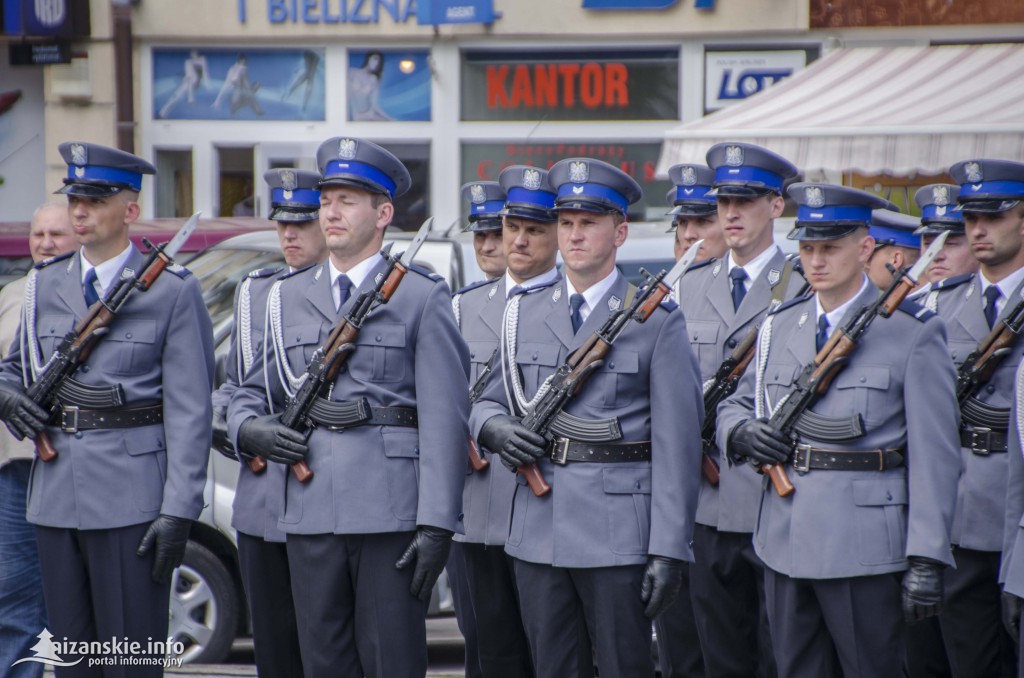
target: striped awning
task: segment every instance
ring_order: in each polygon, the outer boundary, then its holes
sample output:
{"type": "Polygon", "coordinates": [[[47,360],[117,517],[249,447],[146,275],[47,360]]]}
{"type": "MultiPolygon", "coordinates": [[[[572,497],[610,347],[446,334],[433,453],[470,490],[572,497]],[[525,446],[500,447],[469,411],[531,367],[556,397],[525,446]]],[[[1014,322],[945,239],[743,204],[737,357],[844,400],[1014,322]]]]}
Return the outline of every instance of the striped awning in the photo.
{"type": "Polygon", "coordinates": [[[759,144],[786,157],[803,170],[857,171],[867,174],[943,173],[955,162],[971,158],[1024,160],[1024,43],[959,46],[874,48],[849,48],[833,51],[802,71],[739,104],[667,132],[657,171],[664,176],[671,165],[704,161],[707,148],[718,142],[741,141],[759,144]]]}

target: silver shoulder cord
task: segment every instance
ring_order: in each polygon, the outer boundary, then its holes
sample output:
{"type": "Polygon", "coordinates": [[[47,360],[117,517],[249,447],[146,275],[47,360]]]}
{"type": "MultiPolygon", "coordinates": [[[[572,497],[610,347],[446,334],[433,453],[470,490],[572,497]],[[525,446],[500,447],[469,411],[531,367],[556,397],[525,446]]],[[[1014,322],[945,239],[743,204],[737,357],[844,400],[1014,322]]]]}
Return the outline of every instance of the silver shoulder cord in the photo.
{"type": "Polygon", "coordinates": [[[933,312],[937,312],[937,307],[939,292],[940,291],[936,289],[932,289],[926,296],[924,307],[933,312]]]}
{"type": "Polygon", "coordinates": [[[1016,378],[1016,415],[1018,430],[1018,438],[1021,444],[1022,452],[1024,452],[1024,362],[1022,362],[1018,370],[1016,378]]]}
{"type": "MultiPolygon", "coordinates": [[[[293,398],[306,377],[306,372],[297,377],[292,371],[288,362],[283,335],[283,325],[280,288],[283,281],[277,280],[271,289],[267,306],[267,326],[275,347],[275,364],[280,382],[287,398],[293,398]]],[[[267,346],[269,342],[264,340],[264,369],[265,387],[269,405],[270,393],[267,365],[267,346]]]]}
{"type": "Polygon", "coordinates": [[[23,384],[26,388],[37,379],[39,374],[55,359],[56,354],[52,355],[45,365],[42,361],[41,351],[36,330],[37,284],[38,271],[34,268],[29,274],[26,285],[24,302],[22,307],[21,330],[19,337],[19,346],[22,357],[22,372],[23,384]],[[24,360],[27,352],[29,361],[24,360]]]}
{"type": "Polygon", "coordinates": [[[518,319],[519,313],[519,306],[522,295],[516,295],[508,303],[505,308],[502,326],[503,334],[499,341],[504,378],[503,382],[507,399],[513,414],[527,412],[539,401],[550,388],[550,384],[553,374],[546,378],[531,401],[527,401],[516,364],[518,319]]]}
{"type": "MultiPolygon", "coordinates": [[[[755,398],[755,418],[770,417],[775,408],[771,407],[764,384],[764,375],[767,365],[767,360],[770,348],[773,320],[774,316],[768,315],[763,323],[757,340],[758,350],[756,369],[755,398]]],[[[785,401],[785,397],[779,402],[779,406],[785,401]]]]}
{"type": "Polygon", "coordinates": [[[239,293],[238,307],[236,315],[238,319],[237,325],[238,333],[237,339],[238,343],[236,354],[237,367],[240,380],[244,379],[254,362],[253,348],[251,344],[252,334],[251,311],[251,285],[252,279],[247,277],[242,283],[239,293]]]}
{"type": "Polygon", "coordinates": [[[452,308],[456,321],[457,326],[461,329],[461,298],[462,294],[457,294],[452,297],[452,308]]]}

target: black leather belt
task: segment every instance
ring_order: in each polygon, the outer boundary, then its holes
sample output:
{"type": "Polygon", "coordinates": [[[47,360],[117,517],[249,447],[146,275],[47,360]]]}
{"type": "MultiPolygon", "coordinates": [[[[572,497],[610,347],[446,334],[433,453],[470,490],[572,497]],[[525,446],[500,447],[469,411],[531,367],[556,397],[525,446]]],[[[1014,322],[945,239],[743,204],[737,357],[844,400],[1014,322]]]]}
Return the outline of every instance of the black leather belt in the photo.
{"type": "Polygon", "coordinates": [[[887,469],[902,467],[905,463],[904,449],[880,449],[861,451],[834,450],[814,448],[808,445],[797,445],[793,457],[793,468],[799,473],[807,473],[810,469],[852,471],[883,471],[887,469]]]}
{"type": "Polygon", "coordinates": [[[556,464],[564,464],[568,462],[598,462],[603,463],[618,462],[649,461],[651,457],[651,441],[646,441],[627,443],[591,443],[574,441],[564,438],[555,438],[550,455],[550,460],[556,464]]]}
{"type": "Polygon", "coordinates": [[[348,401],[332,401],[319,397],[310,410],[310,419],[318,426],[334,431],[338,431],[358,426],[383,426],[418,427],[418,416],[415,408],[407,407],[371,407],[366,398],[348,401]]]}
{"type": "Polygon", "coordinates": [[[994,453],[1007,453],[1007,432],[994,430],[982,427],[965,427],[960,430],[960,446],[970,449],[973,454],[984,456],[994,453]]]}
{"type": "Polygon", "coordinates": [[[59,411],[59,425],[64,433],[75,433],[80,430],[133,428],[163,423],[163,410],[162,403],[150,406],[132,407],[104,410],[83,409],[73,406],[62,406],[59,411]]]}

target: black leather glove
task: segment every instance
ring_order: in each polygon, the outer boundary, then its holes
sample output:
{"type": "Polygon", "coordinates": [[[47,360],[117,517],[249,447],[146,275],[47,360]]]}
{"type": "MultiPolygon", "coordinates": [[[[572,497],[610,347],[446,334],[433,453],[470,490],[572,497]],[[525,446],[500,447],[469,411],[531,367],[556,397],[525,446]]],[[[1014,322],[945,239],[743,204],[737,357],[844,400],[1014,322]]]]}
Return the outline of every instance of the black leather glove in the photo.
{"type": "Polygon", "coordinates": [[[499,455],[505,465],[512,470],[523,465],[533,463],[546,455],[547,439],[522,425],[520,418],[507,415],[496,415],[487,420],[481,429],[478,438],[481,447],[499,455]]]}
{"type": "Polygon", "coordinates": [[[433,587],[446,565],[453,533],[447,530],[431,526],[419,526],[412,540],[396,564],[396,568],[401,569],[415,563],[410,590],[411,594],[422,601],[429,600],[433,587]]]}
{"type": "Polygon", "coordinates": [[[49,417],[48,413],[26,396],[23,390],[15,386],[0,382],[0,417],[12,434],[19,440],[26,438],[35,439],[37,433],[43,430],[49,417]]]}
{"type": "Polygon", "coordinates": [[[939,614],[943,607],[943,572],[945,565],[937,561],[922,557],[912,556],[908,558],[909,566],[903,577],[902,605],[905,621],[911,624],[939,614]]]}
{"type": "Polygon", "coordinates": [[[237,455],[235,451],[234,446],[228,434],[226,418],[226,408],[222,407],[216,407],[213,411],[212,427],[213,435],[212,443],[214,448],[218,450],[221,454],[231,459],[238,459],[237,455]]]}
{"type": "Polygon", "coordinates": [[[238,433],[238,441],[241,451],[262,457],[270,461],[285,464],[291,464],[304,460],[308,452],[306,437],[301,433],[287,427],[280,423],[280,414],[248,418],[241,426],[238,433]]]}
{"type": "Polygon", "coordinates": [[[641,601],[646,604],[644,614],[649,619],[653,619],[672,604],[680,590],[684,573],[684,565],[683,561],[661,556],[650,556],[642,578],[641,593],[641,601]]]}
{"type": "Polygon", "coordinates": [[[156,549],[152,575],[153,580],[159,583],[165,583],[169,580],[174,569],[180,566],[184,557],[192,521],[188,519],[161,514],[151,523],[139,544],[137,551],[137,556],[143,556],[155,545],[156,549]]]}
{"type": "Polygon", "coordinates": [[[1001,596],[1002,608],[1002,619],[1004,627],[1014,640],[1017,641],[1019,637],[1019,629],[1022,605],[1022,599],[1014,594],[1004,591],[1001,596]]]}
{"type": "Polygon", "coordinates": [[[731,452],[747,457],[761,464],[767,464],[771,465],[784,463],[788,460],[792,450],[792,443],[788,437],[765,419],[751,419],[737,426],[730,436],[728,444],[731,452]]]}

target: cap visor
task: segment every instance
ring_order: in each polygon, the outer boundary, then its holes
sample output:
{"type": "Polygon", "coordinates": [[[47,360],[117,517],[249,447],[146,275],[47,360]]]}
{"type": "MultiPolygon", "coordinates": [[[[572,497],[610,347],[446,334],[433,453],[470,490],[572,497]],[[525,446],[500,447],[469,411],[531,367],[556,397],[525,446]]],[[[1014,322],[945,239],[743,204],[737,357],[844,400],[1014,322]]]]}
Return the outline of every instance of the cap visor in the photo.
{"type": "Polygon", "coordinates": [[[269,219],[274,221],[291,222],[296,223],[317,220],[319,212],[318,210],[297,210],[284,207],[275,207],[270,211],[269,219]]]}
{"type": "Polygon", "coordinates": [[[681,204],[676,206],[666,214],[670,216],[699,217],[709,216],[717,214],[717,204],[713,203],[705,203],[701,204],[681,204]]]}
{"type": "Polygon", "coordinates": [[[574,196],[564,201],[556,200],[554,211],[567,210],[582,211],[600,214],[623,214],[622,210],[616,207],[610,206],[604,203],[581,199],[576,196],[574,196]]]}
{"type": "Polygon", "coordinates": [[[109,197],[118,194],[123,188],[113,186],[92,184],[68,183],[53,193],[80,197],[97,198],[109,197]]]}
{"type": "Polygon", "coordinates": [[[1013,208],[1020,203],[1020,200],[1012,200],[995,199],[991,200],[973,200],[962,202],[955,207],[953,211],[967,213],[967,212],[984,213],[999,213],[1007,211],[1013,208]]]}
{"type": "Polygon", "coordinates": [[[816,224],[810,224],[798,222],[796,227],[787,234],[787,239],[801,241],[819,241],[836,240],[852,233],[859,227],[867,227],[865,223],[851,222],[832,222],[816,224]]]}
{"type": "Polygon", "coordinates": [[[705,195],[711,197],[726,197],[753,198],[776,193],[774,190],[764,186],[755,186],[743,184],[722,184],[722,185],[712,187],[705,195]]]}

